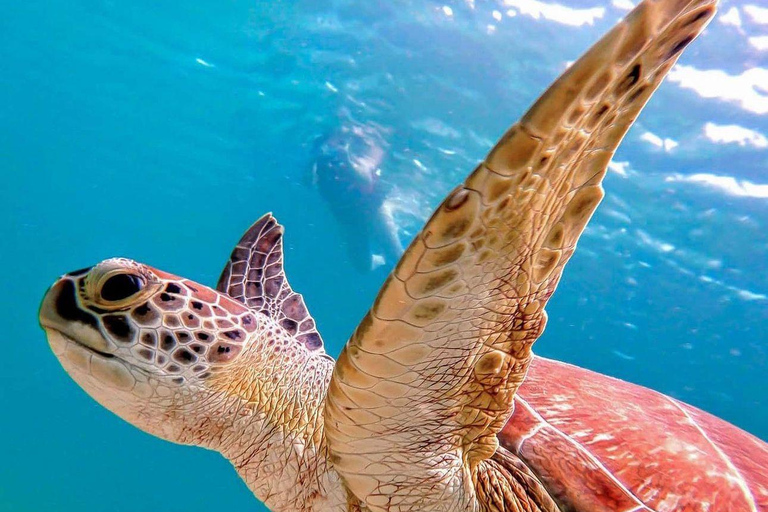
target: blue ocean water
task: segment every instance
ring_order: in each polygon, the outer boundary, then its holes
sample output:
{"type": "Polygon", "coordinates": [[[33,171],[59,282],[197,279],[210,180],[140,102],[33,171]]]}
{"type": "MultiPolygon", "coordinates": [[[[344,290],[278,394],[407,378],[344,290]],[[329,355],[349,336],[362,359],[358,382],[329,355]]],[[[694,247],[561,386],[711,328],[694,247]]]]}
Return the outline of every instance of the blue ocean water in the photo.
{"type": "MultiPolygon", "coordinates": [[[[393,262],[389,260],[372,272],[354,271],[352,243],[328,202],[308,178],[316,156],[316,141],[339,128],[346,116],[379,131],[386,150],[379,178],[403,244],[408,242],[440,199],[470,171],[495,141],[560,72],[628,10],[629,0],[573,0],[559,4],[534,0],[385,2],[244,1],[202,2],[75,0],[68,2],[4,2],[0,26],[0,159],[1,265],[5,292],[0,311],[4,348],[0,390],[0,511],[262,510],[225,460],[213,452],[172,445],[144,434],[103,409],[68,378],[51,353],[35,316],[45,288],[60,274],[117,254],[213,285],[234,243],[255,218],[271,210],[286,227],[286,265],[293,287],[303,294],[334,356],[368,307],[393,262]]],[[[550,322],[536,352],[657,389],[724,418],[768,441],[768,134],[768,9],[761,0],[723,1],[719,17],[689,49],[639,119],[618,152],[605,184],[607,197],[590,224],[549,308],[550,322]]]]}

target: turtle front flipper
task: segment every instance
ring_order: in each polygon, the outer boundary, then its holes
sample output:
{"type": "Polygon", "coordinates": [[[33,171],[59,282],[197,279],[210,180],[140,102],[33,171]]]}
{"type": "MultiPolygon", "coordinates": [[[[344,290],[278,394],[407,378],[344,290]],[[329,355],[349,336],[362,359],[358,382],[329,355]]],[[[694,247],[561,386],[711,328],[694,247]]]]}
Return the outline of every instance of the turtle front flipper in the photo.
{"type": "Polygon", "coordinates": [[[234,249],[218,281],[217,290],[255,310],[263,313],[275,320],[291,335],[310,350],[323,352],[323,341],[305,304],[302,295],[293,291],[286,277],[284,268],[283,239],[284,229],[270,212],[256,221],[244,234],[234,249]]]}
{"type": "Polygon", "coordinates": [[[335,369],[326,404],[326,431],[333,463],[355,495],[372,510],[472,510],[477,506],[476,477],[480,464],[497,450],[497,434],[512,412],[514,395],[525,375],[532,356],[531,347],[546,325],[545,307],[583,230],[603,196],[602,181],[612,155],[631,124],[683,50],[701,32],[715,12],[715,0],[646,0],[568,69],[503,137],[481,165],[446,198],[408,249],[342,353],[335,369]]]}

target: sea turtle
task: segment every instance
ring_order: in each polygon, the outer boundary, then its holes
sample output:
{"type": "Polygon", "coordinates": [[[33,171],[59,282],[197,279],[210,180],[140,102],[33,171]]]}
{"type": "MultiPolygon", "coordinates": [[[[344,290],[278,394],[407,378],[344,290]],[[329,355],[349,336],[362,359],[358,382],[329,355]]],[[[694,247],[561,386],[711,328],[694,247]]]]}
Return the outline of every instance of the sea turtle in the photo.
{"type": "Polygon", "coordinates": [[[97,401],[141,429],[174,442],[208,447],[229,458],[257,497],[276,511],[768,511],[768,445],[732,425],[664,395],[560,362],[533,357],[531,347],[547,323],[544,308],[581,233],[603,195],[601,182],[615,147],[685,46],[701,31],[715,13],[715,0],[645,0],[569,69],[504,136],[472,174],[446,198],[406,251],[336,362],[324,352],[320,336],[302,298],[290,288],[283,271],[282,228],[270,214],[250,227],[234,250],[215,290],[127,259],[111,259],[61,277],[46,293],[39,316],[52,348],[66,370],[97,401]]]}

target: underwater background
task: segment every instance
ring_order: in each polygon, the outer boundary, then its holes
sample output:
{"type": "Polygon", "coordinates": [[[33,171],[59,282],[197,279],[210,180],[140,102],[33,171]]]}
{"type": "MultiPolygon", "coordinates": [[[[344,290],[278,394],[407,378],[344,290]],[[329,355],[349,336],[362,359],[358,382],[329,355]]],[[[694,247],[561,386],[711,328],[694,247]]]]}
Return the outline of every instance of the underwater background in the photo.
{"type": "MultiPolygon", "coordinates": [[[[631,0],[571,0],[558,4],[538,0],[372,1],[333,0],[188,2],[91,0],[3,2],[0,20],[0,184],[3,351],[0,378],[0,511],[146,511],[263,510],[225,460],[215,453],[159,441],[127,424],[91,400],[60,368],[37,323],[37,308],[45,290],[59,274],[122,255],[213,286],[241,232],[269,210],[286,226],[286,266],[293,288],[303,294],[332,355],[337,355],[395,262],[366,223],[379,221],[352,212],[383,207],[396,227],[400,244],[407,244],[445,194],[463,179],[503,133],[561,71],[632,7],[631,0]],[[323,159],[344,153],[379,171],[361,184],[342,174],[323,187],[323,159]]],[[[763,0],[725,1],[709,29],[687,50],[620,147],[605,182],[607,196],[588,227],[548,309],[550,322],[535,352],[650,387],[700,407],[768,441],[768,6],[763,0]]]]}

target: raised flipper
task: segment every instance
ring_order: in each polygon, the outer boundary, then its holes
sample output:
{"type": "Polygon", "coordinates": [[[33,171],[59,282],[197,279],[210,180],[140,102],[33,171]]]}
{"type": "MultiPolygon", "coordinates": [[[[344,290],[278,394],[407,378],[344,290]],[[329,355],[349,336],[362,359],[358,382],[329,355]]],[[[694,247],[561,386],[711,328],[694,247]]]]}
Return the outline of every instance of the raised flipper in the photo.
{"type": "Polygon", "coordinates": [[[531,347],[546,325],[544,307],[553,292],[587,222],[603,196],[601,183],[614,151],[644,105],[686,46],[698,35],[715,13],[715,0],[645,0],[564,73],[502,138],[481,165],[442,203],[404,255],[342,353],[335,369],[326,404],[326,432],[333,463],[353,493],[372,510],[465,510],[474,507],[477,467],[497,450],[497,434],[508,419],[513,406],[513,398],[532,358],[531,347]]]}
{"type": "Polygon", "coordinates": [[[313,351],[323,351],[323,341],[301,295],[292,290],[285,276],[283,257],[283,228],[271,214],[266,214],[252,225],[237,244],[217,284],[217,290],[226,294],[250,307],[271,317],[298,340],[313,351]]]}

